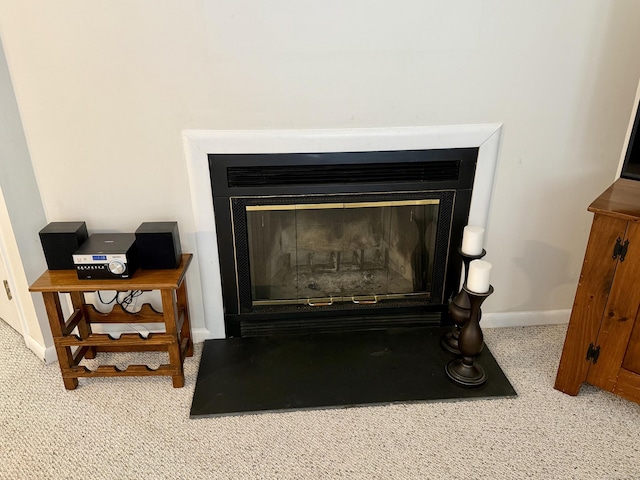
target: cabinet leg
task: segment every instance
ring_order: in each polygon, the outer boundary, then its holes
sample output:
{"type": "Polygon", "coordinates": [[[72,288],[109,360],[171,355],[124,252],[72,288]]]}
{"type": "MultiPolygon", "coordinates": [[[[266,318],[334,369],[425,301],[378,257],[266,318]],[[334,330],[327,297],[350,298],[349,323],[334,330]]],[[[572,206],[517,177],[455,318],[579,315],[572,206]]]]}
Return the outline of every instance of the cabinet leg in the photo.
{"type": "Polygon", "coordinates": [[[580,382],[570,382],[565,380],[557,379],[554,386],[555,389],[569,395],[573,396],[577,396],[580,390],[582,383],[580,382]]]}

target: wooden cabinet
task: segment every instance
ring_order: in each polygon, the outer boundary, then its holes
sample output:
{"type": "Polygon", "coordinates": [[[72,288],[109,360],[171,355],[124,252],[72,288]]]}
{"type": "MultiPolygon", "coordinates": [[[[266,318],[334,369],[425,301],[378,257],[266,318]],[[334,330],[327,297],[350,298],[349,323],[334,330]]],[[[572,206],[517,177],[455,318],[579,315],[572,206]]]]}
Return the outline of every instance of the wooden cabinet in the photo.
{"type": "Polygon", "coordinates": [[[583,381],[634,401],[640,403],[640,321],[637,316],[640,303],[640,182],[626,179],[619,179],[592,203],[587,210],[595,213],[556,380],[554,388],[571,395],[577,395],[583,381]]]}

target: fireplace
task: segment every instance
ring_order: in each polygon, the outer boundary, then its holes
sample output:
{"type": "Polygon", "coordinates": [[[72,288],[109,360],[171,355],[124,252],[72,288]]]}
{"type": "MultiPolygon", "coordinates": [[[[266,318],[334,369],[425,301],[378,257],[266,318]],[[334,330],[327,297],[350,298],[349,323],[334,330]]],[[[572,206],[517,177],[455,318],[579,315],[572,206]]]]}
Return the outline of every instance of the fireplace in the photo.
{"type": "Polygon", "coordinates": [[[196,259],[203,297],[194,296],[194,312],[203,307],[207,337],[243,336],[420,326],[442,324],[444,308],[451,293],[459,287],[460,263],[455,252],[465,223],[486,226],[501,130],[500,124],[464,126],[302,131],[188,131],[184,133],[196,230],[196,259]]]}
{"type": "Polygon", "coordinates": [[[442,325],[448,299],[458,286],[460,275],[460,261],[454,246],[460,244],[462,228],[467,224],[478,148],[453,149],[269,154],[212,154],[208,156],[218,240],[227,337],[357,330],[442,325]]]}

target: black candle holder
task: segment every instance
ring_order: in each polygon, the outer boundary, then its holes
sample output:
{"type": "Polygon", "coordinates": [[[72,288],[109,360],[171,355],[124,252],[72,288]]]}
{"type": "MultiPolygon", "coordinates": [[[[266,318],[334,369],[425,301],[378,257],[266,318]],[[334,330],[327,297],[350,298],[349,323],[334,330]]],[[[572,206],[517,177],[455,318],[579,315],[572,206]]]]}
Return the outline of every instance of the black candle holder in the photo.
{"type": "MultiPolygon", "coordinates": [[[[469,318],[470,314],[470,301],[464,288],[461,288],[458,294],[450,300],[448,307],[448,313],[454,324],[450,331],[443,335],[441,339],[441,346],[446,350],[456,355],[460,354],[459,345],[459,335],[462,327],[469,318]]],[[[483,249],[481,253],[477,255],[469,255],[463,252],[460,246],[458,252],[462,259],[464,266],[464,278],[463,285],[466,285],[468,278],[468,274],[471,261],[483,258],[486,254],[486,250],[483,249]]]]}
{"type": "Polygon", "coordinates": [[[471,387],[475,387],[483,385],[487,380],[487,374],[483,367],[475,362],[475,358],[479,355],[482,350],[483,344],[483,334],[479,324],[480,310],[481,305],[494,290],[492,286],[489,286],[489,290],[484,293],[479,293],[468,290],[465,283],[463,289],[467,295],[470,303],[470,315],[468,320],[464,324],[460,331],[458,342],[459,349],[462,356],[449,362],[445,368],[446,373],[451,380],[461,385],[471,387]]]}

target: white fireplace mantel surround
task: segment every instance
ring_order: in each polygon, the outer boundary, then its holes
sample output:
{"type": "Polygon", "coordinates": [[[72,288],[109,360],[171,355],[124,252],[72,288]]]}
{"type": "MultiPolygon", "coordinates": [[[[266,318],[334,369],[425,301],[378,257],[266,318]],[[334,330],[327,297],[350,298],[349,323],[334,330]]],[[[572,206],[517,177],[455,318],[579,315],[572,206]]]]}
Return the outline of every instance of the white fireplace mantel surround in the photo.
{"type": "Polygon", "coordinates": [[[304,153],[438,149],[478,147],[479,151],[470,209],[469,224],[487,227],[503,124],[489,124],[375,128],[289,130],[183,130],[183,139],[189,179],[194,222],[196,250],[194,259],[198,266],[202,295],[192,295],[192,301],[202,301],[206,327],[210,338],[225,338],[224,327],[221,279],[219,266],[212,195],[207,154],[218,153],[304,153]]]}

